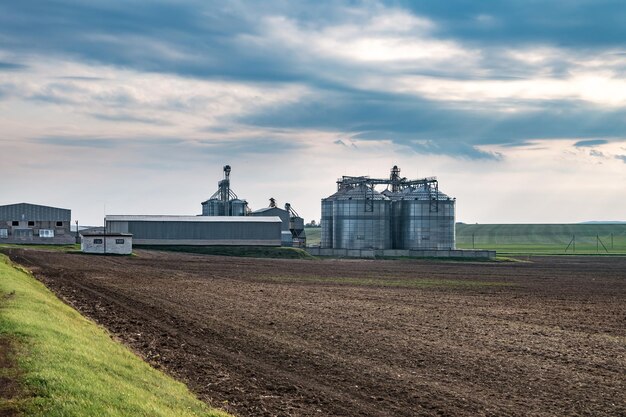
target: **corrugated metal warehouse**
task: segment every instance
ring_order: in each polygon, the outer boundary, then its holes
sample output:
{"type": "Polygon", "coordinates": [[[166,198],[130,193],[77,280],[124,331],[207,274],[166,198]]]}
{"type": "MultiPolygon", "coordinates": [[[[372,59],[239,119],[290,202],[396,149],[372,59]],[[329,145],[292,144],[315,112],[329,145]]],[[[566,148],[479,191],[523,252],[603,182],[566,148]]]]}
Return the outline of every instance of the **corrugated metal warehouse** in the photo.
{"type": "Polygon", "coordinates": [[[282,245],[288,246],[292,246],[292,234],[289,228],[289,222],[290,216],[289,212],[283,209],[276,207],[267,207],[252,212],[250,216],[256,217],[260,217],[275,216],[280,218],[282,222],[281,231],[281,236],[282,245]]]}
{"type": "Polygon", "coordinates": [[[105,219],[107,233],[133,233],[133,244],[138,245],[232,245],[281,246],[281,232],[282,222],[279,217],[215,216],[156,216],[134,215],[107,215],[105,219]]]}
{"type": "Polygon", "coordinates": [[[0,206],[0,242],[5,243],[32,244],[70,244],[75,243],[75,237],[70,233],[71,215],[71,210],[47,206],[25,203],[0,206]]]}

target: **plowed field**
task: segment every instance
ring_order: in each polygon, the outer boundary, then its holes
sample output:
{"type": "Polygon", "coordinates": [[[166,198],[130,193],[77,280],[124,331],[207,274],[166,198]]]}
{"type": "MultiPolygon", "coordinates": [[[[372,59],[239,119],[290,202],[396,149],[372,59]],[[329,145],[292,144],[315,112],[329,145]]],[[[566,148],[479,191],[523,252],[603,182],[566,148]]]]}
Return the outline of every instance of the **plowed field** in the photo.
{"type": "Polygon", "coordinates": [[[626,415],[626,258],[575,257],[535,258],[529,263],[471,263],[420,261],[328,260],[319,261],[247,259],[141,251],[137,257],[104,257],[14,249],[7,251],[13,260],[31,269],[36,276],[74,307],[101,324],[148,361],[187,383],[203,400],[242,416],[429,416],[626,415]]]}

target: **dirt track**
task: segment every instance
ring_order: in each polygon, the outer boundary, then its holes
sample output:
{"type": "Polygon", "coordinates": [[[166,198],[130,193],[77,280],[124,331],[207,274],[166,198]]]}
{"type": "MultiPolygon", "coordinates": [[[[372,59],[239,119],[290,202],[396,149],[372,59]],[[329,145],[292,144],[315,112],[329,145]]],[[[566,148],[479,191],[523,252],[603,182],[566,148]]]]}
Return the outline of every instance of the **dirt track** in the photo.
{"type": "Polygon", "coordinates": [[[12,259],[30,268],[41,280],[79,310],[99,322],[153,364],[184,380],[203,400],[242,416],[401,416],[432,415],[465,416],[486,415],[626,415],[626,258],[536,258],[534,263],[437,263],[430,261],[339,261],[265,260],[144,252],[133,258],[103,257],[33,251],[11,250],[12,259]]]}

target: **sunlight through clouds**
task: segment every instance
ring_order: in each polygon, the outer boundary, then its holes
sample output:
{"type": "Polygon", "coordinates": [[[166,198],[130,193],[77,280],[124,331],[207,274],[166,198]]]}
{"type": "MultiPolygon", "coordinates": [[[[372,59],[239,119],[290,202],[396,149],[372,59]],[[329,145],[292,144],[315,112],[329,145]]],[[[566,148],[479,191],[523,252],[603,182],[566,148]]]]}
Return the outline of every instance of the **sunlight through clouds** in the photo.
{"type": "Polygon", "coordinates": [[[626,170],[626,49],[626,31],[615,5],[586,2],[545,4],[541,9],[519,2],[484,3],[455,0],[448,2],[265,2],[262,9],[245,0],[228,3],[189,1],[170,3],[99,1],[80,3],[60,0],[54,4],[26,0],[0,4],[0,151],[4,158],[0,174],[13,177],[0,188],[8,203],[23,200],[65,206],[68,200],[87,222],[100,218],[99,211],[76,199],[74,195],[93,196],[139,213],[160,203],[160,183],[173,194],[162,210],[174,214],[193,214],[213,190],[223,164],[232,164],[240,193],[255,207],[264,206],[270,189],[280,200],[292,202],[307,219],[319,219],[319,198],[333,192],[336,178],[345,174],[386,176],[390,166],[397,164],[411,176],[439,175],[444,192],[459,198],[459,221],[539,222],[543,211],[558,213],[552,221],[576,221],[623,217],[626,194],[620,189],[626,170]],[[574,207],[579,196],[593,194],[598,203],[563,212],[562,207],[574,207]],[[72,182],[72,190],[54,186],[63,180],[72,182]]]}

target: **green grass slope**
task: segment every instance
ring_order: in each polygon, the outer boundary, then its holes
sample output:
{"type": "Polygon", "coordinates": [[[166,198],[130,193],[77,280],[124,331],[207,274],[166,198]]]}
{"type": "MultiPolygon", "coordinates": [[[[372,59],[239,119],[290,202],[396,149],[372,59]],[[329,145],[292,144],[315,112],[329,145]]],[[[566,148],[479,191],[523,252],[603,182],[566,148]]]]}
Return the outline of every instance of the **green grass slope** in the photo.
{"type": "MultiPolygon", "coordinates": [[[[501,253],[515,253],[564,254],[568,245],[575,236],[576,254],[626,254],[626,224],[456,224],[456,235],[457,247],[461,249],[472,249],[472,234],[475,248],[488,249],[494,249],[501,253]]],[[[575,253],[571,244],[566,253],[575,253]]]]}
{"type": "Polygon", "coordinates": [[[9,416],[12,411],[18,410],[25,416],[67,417],[98,416],[119,417],[123,416],[178,417],[205,416],[228,416],[224,413],[211,409],[192,395],[185,386],[151,367],[122,345],[112,340],[107,332],[62,302],[43,285],[28,274],[11,266],[4,255],[0,255],[0,338],[11,340],[17,349],[17,364],[20,371],[19,377],[23,393],[12,400],[0,400],[0,414],[9,416]]]}

